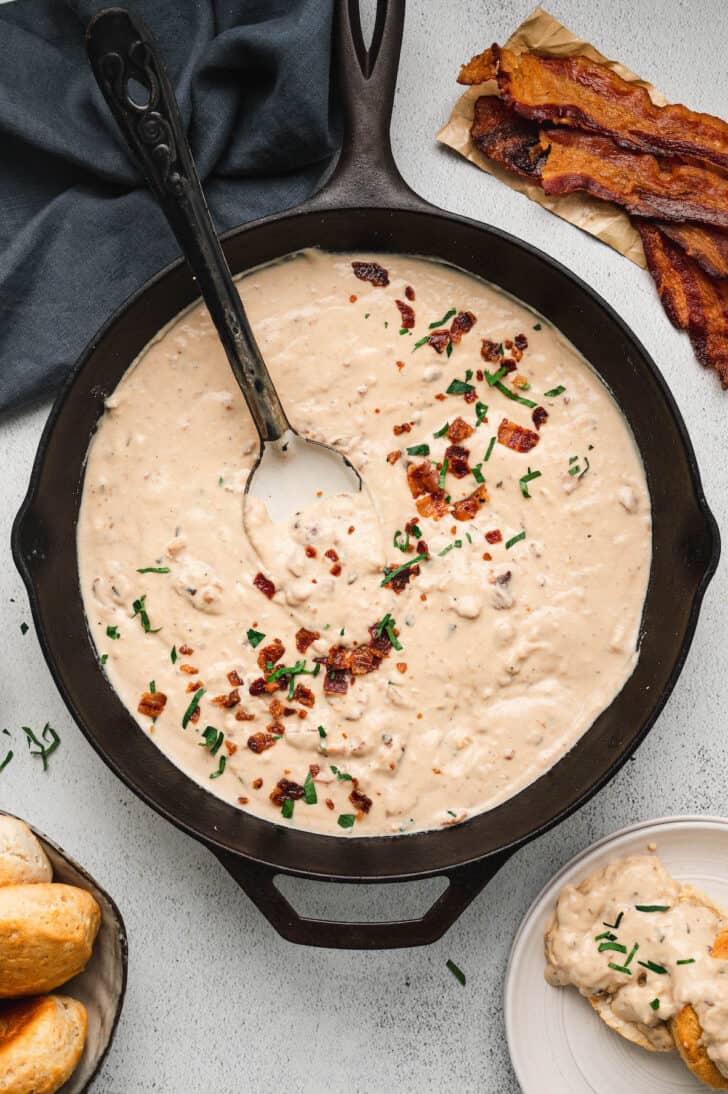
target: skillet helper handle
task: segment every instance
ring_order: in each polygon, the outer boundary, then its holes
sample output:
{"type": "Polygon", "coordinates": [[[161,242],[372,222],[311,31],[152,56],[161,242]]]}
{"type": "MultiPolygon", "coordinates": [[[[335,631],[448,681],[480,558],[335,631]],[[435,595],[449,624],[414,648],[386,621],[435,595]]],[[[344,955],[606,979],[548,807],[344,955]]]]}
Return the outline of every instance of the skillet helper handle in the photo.
{"type": "Polygon", "coordinates": [[[338,922],[301,916],[275,885],[275,878],[279,872],[269,867],[246,860],[215,848],[211,848],[222,864],[279,934],[288,941],[302,945],[338,949],[393,949],[427,945],[442,937],[485,886],[508,860],[513,852],[509,850],[492,855],[485,859],[443,872],[449,882],[448,887],[424,915],[417,919],[369,923],[361,922],[338,922]]]}
{"type": "Polygon", "coordinates": [[[122,8],[111,8],[100,11],[90,22],[86,34],[86,48],[95,78],[135,160],[162,208],[192,270],[263,442],[278,440],[290,427],[251,329],[215,231],[186,136],[173,89],[147,26],[122,8]]]}

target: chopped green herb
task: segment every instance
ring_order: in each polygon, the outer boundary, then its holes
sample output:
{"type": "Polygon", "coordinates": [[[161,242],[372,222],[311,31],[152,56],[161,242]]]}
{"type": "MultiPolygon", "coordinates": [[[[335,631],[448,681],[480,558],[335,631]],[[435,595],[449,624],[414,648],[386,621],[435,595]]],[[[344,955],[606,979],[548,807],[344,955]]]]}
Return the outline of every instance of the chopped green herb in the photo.
{"type": "Polygon", "coordinates": [[[530,466],[528,469],[528,473],[519,479],[519,483],[523,497],[526,498],[530,498],[531,496],[528,490],[528,483],[541,476],[541,471],[531,471],[530,466]]]}
{"type": "Polygon", "coordinates": [[[641,961],[637,962],[641,966],[657,974],[666,975],[668,970],[663,966],[649,960],[645,962],[641,961]]]}
{"type": "Polygon", "coordinates": [[[442,557],[448,553],[453,549],[455,545],[454,543],[449,543],[451,544],[446,545],[442,550],[438,552],[438,557],[442,557]]]}
{"type": "Polygon", "coordinates": [[[626,967],[613,962],[609,962],[608,967],[614,970],[631,976],[633,971],[626,967]]]}
{"type": "Polygon", "coordinates": [[[220,475],[218,479],[218,485],[221,486],[224,484],[224,479],[222,475],[220,475]]]}
{"type": "Polygon", "coordinates": [[[101,655],[99,660],[101,665],[103,666],[107,663],[108,659],[108,655],[109,654],[105,653],[101,655]]]}
{"type": "Polygon", "coordinates": [[[204,741],[200,742],[200,746],[208,748],[210,752],[213,756],[217,754],[224,740],[224,733],[211,726],[207,726],[203,733],[204,741]]]}
{"type": "Polygon", "coordinates": [[[304,799],[305,803],[310,805],[317,804],[317,793],[315,784],[310,770],[309,769],[304,784],[304,799]]]}
{"type": "Polygon", "coordinates": [[[399,529],[395,531],[393,539],[393,546],[404,553],[408,551],[410,547],[409,533],[405,534],[399,529]]]}
{"type": "Polygon", "coordinates": [[[482,484],[486,481],[483,475],[481,470],[482,464],[477,464],[471,469],[474,477],[477,483],[482,484]]]}
{"type": "Polygon", "coordinates": [[[660,905],[635,905],[635,910],[646,913],[655,913],[666,912],[670,910],[670,906],[660,905]]]}
{"type": "Polygon", "coordinates": [[[330,769],[336,776],[338,780],[343,781],[353,781],[353,777],[350,774],[342,772],[339,768],[333,765],[330,765],[330,769]]]}
{"type": "Polygon", "coordinates": [[[390,583],[394,577],[420,562],[427,560],[427,555],[423,553],[416,556],[412,559],[400,566],[392,570],[385,569],[383,580],[380,583],[380,587],[384,586],[390,583]]]}
{"type": "Polygon", "coordinates": [[[224,755],[219,758],[218,768],[214,772],[210,774],[209,778],[214,779],[220,777],[224,773],[226,765],[226,758],[224,755]]]}
{"type": "Polygon", "coordinates": [[[177,662],[177,652],[176,645],[173,646],[170,652],[170,660],[173,665],[177,662]]]}
{"type": "Polygon", "coordinates": [[[423,345],[428,342],[430,336],[426,335],[421,338],[414,344],[412,352],[413,352],[419,348],[423,345]]]}
{"type": "Polygon", "coordinates": [[[603,939],[607,939],[610,941],[616,941],[617,936],[612,933],[608,931],[595,936],[595,941],[599,941],[603,939]]]}
{"type": "Polygon", "coordinates": [[[399,330],[399,335],[411,334],[411,330],[408,328],[404,328],[404,327],[399,330]]]}
{"type": "Polygon", "coordinates": [[[418,456],[426,456],[430,454],[430,449],[429,445],[425,443],[412,446],[406,448],[407,455],[418,456]]]}
{"type": "Polygon", "coordinates": [[[569,462],[570,466],[578,461],[578,456],[574,455],[574,456],[570,457],[569,462]]]}
{"type": "Polygon", "coordinates": [[[446,345],[445,353],[447,358],[448,358],[452,355],[453,349],[452,341],[448,341],[446,345]]]}
{"type": "Polygon", "coordinates": [[[284,665],[280,666],[267,676],[266,682],[269,683],[282,677],[289,677],[288,698],[292,700],[295,689],[296,681],[296,677],[300,675],[307,675],[318,676],[320,671],[320,664],[316,663],[314,668],[310,670],[306,668],[306,660],[298,660],[295,665],[289,667],[284,665]]]}
{"type": "Polygon", "coordinates": [[[9,750],[5,757],[0,764],[0,773],[9,765],[12,760],[14,756],[13,750],[9,750]]]}
{"type": "Polygon", "coordinates": [[[24,635],[26,634],[29,628],[28,624],[25,622],[21,622],[20,627],[21,634],[24,635]]]}
{"type": "Polygon", "coordinates": [[[445,435],[449,428],[449,422],[445,422],[441,429],[433,433],[433,438],[439,438],[445,435]]]}
{"type": "Polygon", "coordinates": [[[114,626],[107,626],[106,631],[106,635],[113,640],[117,640],[121,638],[118,628],[115,624],[114,626]]]}
{"type": "Polygon", "coordinates": [[[393,648],[398,651],[402,651],[403,647],[395,633],[396,622],[388,612],[377,625],[375,633],[376,637],[381,637],[385,632],[393,648]]]}
{"type": "Polygon", "coordinates": [[[639,948],[639,944],[635,943],[632,948],[625,962],[625,966],[629,966],[635,954],[639,948]]]}
{"type": "Polygon", "coordinates": [[[518,534],[510,539],[505,543],[505,549],[509,549],[517,543],[522,540],[526,538],[526,533],[527,532],[523,531],[518,534]]]}
{"type": "Polygon", "coordinates": [[[615,923],[610,923],[603,921],[603,925],[609,928],[616,930],[618,929],[624,914],[622,910],[618,915],[615,923]]]}
{"type": "Polygon", "coordinates": [[[446,323],[456,314],[456,308],[450,308],[445,314],[441,320],[435,322],[428,325],[430,330],[433,330],[444,325],[446,323]]]}
{"type": "Polygon", "coordinates": [[[265,638],[265,634],[250,627],[247,631],[247,638],[252,648],[256,648],[265,638]]]}
{"type": "Polygon", "coordinates": [[[544,393],[544,397],[556,397],[562,394],[566,389],[563,385],[560,385],[544,393]]]}
{"type": "Polygon", "coordinates": [[[533,408],[537,406],[537,403],[533,401],[520,396],[508,388],[499,380],[494,383],[495,387],[510,399],[519,403],[529,408],[533,408]]]}
{"type": "Polygon", "coordinates": [[[355,814],[340,814],[337,822],[343,829],[348,829],[353,827],[356,819],[355,814]]]}
{"type": "Polygon", "coordinates": [[[142,574],[150,573],[161,574],[165,574],[170,573],[170,568],[165,566],[163,567],[152,567],[138,568],[136,572],[142,574]]]}
{"type": "Polygon", "coordinates": [[[287,798],[282,802],[281,813],[284,819],[289,819],[293,816],[294,808],[294,799],[287,798]]]}
{"type": "Polygon", "coordinates": [[[488,405],[480,401],[475,402],[476,422],[476,428],[480,426],[488,413],[488,405]]]}
{"type": "Polygon", "coordinates": [[[487,462],[489,460],[496,442],[496,438],[497,437],[493,436],[490,441],[484,457],[484,462],[487,462]]]}
{"type": "Polygon", "coordinates": [[[451,395],[466,394],[475,390],[474,386],[468,382],[457,379],[453,379],[446,390],[446,394],[451,395]]]}
{"type": "Polygon", "coordinates": [[[133,618],[139,615],[142,626],[145,633],[157,633],[162,627],[151,629],[149,617],[145,607],[146,595],[145,594],[133,602],[133,618]]]}
{"type": "Polygon", "coordinates": [[[410,531],[413,536],[415,540],[419,540],[422,536],[422,532],[417,524],[412,524],[410,527],[410,531]]]}
{"type": "Polygon", "coordinates": [[[201,699],[205,692],[204,688],[200,687],[194,694],[182,718],[182,728],[185,729],[198,707],[201,699]]]}
{"type": "Polygon", "coordinates": [[[588,457],[584,456],[585,465],[586,465],[584,469],[579,476],[579,478],[583,477],[590,469],[590,463],[588,457]]]}
{"type": "Polygon", "coordinates": [[[598,952],[613,951],[625,954],[627,954],[627,947],[615,941],[604,941],[598,947],[598,952]]]}
{"type": "Polygon", "coordinates": [[[688,959],[683,959],[677,960],[676,965],[686,965],[690,964],[695,963],[695,959],[693,957],[688,959]]]}
{"type": "Polygon", "coordinates": [[[451,816],[454,817],[458,816],[457,815],[454,811],[448,809],[446,812],[451,816]]]}
{"type": "Polygon", "coordinates": [[[365,313],[364,316],[365,319],[367,319],[369,318],[371,313],[365,313]]]}
{"type": "Polygon", "coordinates": [[[542,324],[538,323],[534,325],[532,329],[536,331],[540,331],[542,328],[542,324]]]}
{"type": "Polygon", "coordinates": [[[578,463],[573,465],[573,466],[569,468],[568,473],[570,476],[574,476],[580,474],[580,468],[578,463]]]}
{"type": "Polygon", "coordinates": [[[28,726],[22,726],[21,728],[26,737],[31,755],[41,759],[44,771],[48,771],[48,758],[60,746],[60,737],[47,722],[40,734],[40,740],[28,726]]]}
{"type": "Polygon", "coordinates": [[[650,1002],[650,1006],[653,1011],[657,1011],[660,1005],[660,1001],[657,997],[650,1002]]]}
{"type": "Polygon", "coordinates": [[[469,532],[466,532],[466,537],[468,541],[468,542],[472,544],[472,538],[469,532]]]}
{"type": "Polygon", "coordinates": [[[385,319],[384,324],[385,329],[388,328],[389,323],[385,319]]]}
{"type": "Polygon", "coordinates": [[[441,464],[438,480],[438,485],[440,489],[443,489],[445,484],[445,479],[448,469],[449,465],[449,461],[446,457],[441,464]]]}
{"type": "Polygon", "coordinates": [[[446,963],[447,968],[463,987],[466,983],[466,976],[458,966],[449,958],[446,963]]]}
{"type": "Polygon", "coordinates": [[[321,739],[326,739],[327,735],[326,731],[322,725],[318,725],[318,732],[321,739]]]}
{"type": "Polygon", "coordinates": [[[155,694],[156,692],[156,685],[154,680],[149,681],[149,690],[150,694],[155,694]]]}

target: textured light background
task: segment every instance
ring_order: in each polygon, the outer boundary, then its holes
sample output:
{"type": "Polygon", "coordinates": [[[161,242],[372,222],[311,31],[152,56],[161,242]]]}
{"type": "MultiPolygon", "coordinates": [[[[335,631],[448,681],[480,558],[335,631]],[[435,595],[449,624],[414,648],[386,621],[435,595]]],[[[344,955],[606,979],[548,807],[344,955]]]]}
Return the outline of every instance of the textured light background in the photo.
{"type": "MultiPolygon", "coordinates": [[[[43,661],[32,629],[22,638],[19,623],[30,618],[24,591],[10,558],[10,523],[25,491],[47,404],[0,424],[3,505],[0,509],[0,601],[4,626],[0,630],[0,724],[13,730],[17,758],[0,777],[0,805],[32,820],[84,863],[115,896],[125,916],[130,938],[130,980],[126,1006],[114,1045],[94,1094],[292,1092],[513,1094],[519,1090],[509,1064],[502,1017],[502,982],[511,939],[528,903],[547,878],[578,849],[627,822],[679,812],[724,813],[728,748],[724,710],[728,687],[722,653],[728,640],[726,566],[722,565],[708,593],[688,663],[668,706],[634,759],[590,804],[567,822],[516,855],[443,940],[429,948],[377,954],[299,949],[279,939],[210,854],[155,815],[113,777],[70,720],[43,661]],[[41,728],[47,719],[60,730],[62,743],[45,776],[17,736],[21,723],[41,728]],[[463,990],[444,966],[450,956],[467,972],[463,990]]],[[[636,331],[667,376],[696,446],[707,497],[723,529],[727,519],[725,426],[728,396],[694,361],[687,340],[669,326],[647,275],[610,250],[504,187],[434,142],[458,92],[454,81],[460,63],[494,40],[504,40],[531,9],[530,3],[487,0],[409,0],[393,127],[394,154],[407,181],[424,196],[448,209],[492,222],[547,251],[592,284],[636,331]]],[[[560,20],[681,102],[728,116],[728,6],[724,0],[612,0],[608,3],[552,0],[548,7],[560,20]]],[[[296,882],[290,886],[300,904],[336,915],[414,913],[424,906],[439,884],[358,891],[296,882]]],[[[541,1094],[558,1094],[545,1077],[541,1094]]]]}

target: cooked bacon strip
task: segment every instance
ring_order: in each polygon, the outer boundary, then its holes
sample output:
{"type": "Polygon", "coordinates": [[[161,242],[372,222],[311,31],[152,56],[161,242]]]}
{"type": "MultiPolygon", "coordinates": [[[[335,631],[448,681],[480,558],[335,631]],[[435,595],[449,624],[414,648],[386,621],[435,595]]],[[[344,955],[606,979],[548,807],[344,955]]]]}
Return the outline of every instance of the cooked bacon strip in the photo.
{"type": "Polygon", "coordinates": [[[639,228],[649,267],[665,310],[673,324],[681,329],[687,330],[696,355],[703,365],[718,372],[723,388],[728,388],[728,281],[711,278],[683,251],[673,243],[654,225],[639,223],[639,228]]]}
{"type": "Polygon", "coordinates": [[[713,227],[690,224],[673,224],[665,222],[657,225],[662,233],[680,246],[710,276],[718,278],[728,278],[728,231],[713,227]]]}
{"type": "Polygon", "coordinates": [[[446,435],[452,444],[457,445],[463,440],[468,439],[474,432],[474,428],[466,422],[463,418],[458,416],[449,425],[446,435]]]}
{"type": "Polygon", "coordinates": [[[348,687],[348,680],[344,672],[327,669],[324,679],[323,686],[324,693],[329,694],[346,694],[348,687]]]}
{"type": "Polygon", "coordinates": [[[146,692],[142,694],[139,704],[137,709],[139,713],[156,719],[162,713],[167,701],[167,697],[165,693],[156,691],[154,692],[146,692]]]}
{"type": "Polygon", "coordinates": [[[551,149],[541,169],[541,184],[546,194],[555,195],[584,190],[600,198],[616,202],[635,216],[678,221],[691,220],[728,228],[728,180],[708,169],[680,163],[660,163],[654,156],[626,151],[620,148],[609,138],[572,130],[542,130],[542,145],[551,149]]]}
{"type": "Polygon", "coordinates": [[[295,642],[298,652],[305,654],[311,644],[320,638],[320,632],[311,630],[301,627],[296,633],[295,638],[295,642]]]}
{"type": "Polygon", "coordinates": [[[490,53],[498,65],[498,87],[504,99],[520,113],[528,118],[591,130],[611,137],[623,147],[639,152],[698,158],[728,168],[728,123],[711,115],[692,111],[680,104],[671,104],[661,107],[653,104],[645,88],[625,81],[605,65],[581,55],[566,57],[548,57],[529,52],[518,54],[494,44],[490,53]]]}
{"type": "Polygon", "coordinates": [[[459,521],[471,520],[476,516],[481,506],[489,500],[489,496],[485,485],[481,484],[467,497],[459,501],[455,502],[452,508],[452,516],[459,521]]]}
{"type": "Polygon", "coordinates": [[[364,645],[356,648],[351,652],[350,661],[350,670],[353,675],[363,675],[371,672],[378,667],[381,660],[381,656],[377,650],[368,645],[364,645]]]}
{"type": "Polygon", "coordinates": [[[388,271],[382,267],[379,263],[373,262],[354,261],[352,264],[353,272],[358,279],[369,282],[376,287],[386,287],[389,283],[388,271]]]}
{"type": "Polygon", "coordinates": [[[400,313],[401,319],[401,329],[412,329],[415,325],[415,313],[412,307],[408,304],[399,300],[395,300],[395,303],[400,313]]]}
{"type": "Polygon", "coordinates": [[[499,443],[517,452],[526,453],[530,451],[538,444],[540,437],[538,433],[531,430],[507,419],[503,419],[499,426],[497,437],[499,443]]]}
{"type": "Polygon", "coordinates": [[[427,339],[429,344],[435,349],[438,354],[442,354],[451,341],[451,336],[449,330],[443,329],[433,330],[429,335],[427,339]]]}
{"type": "Polygon", "coordinates": [[[542,164],[548,153],[540,144],[538,128],[536,124],[520,117],[506,103],[494,96],[482,96],[476,100],[470,134],[472,141],[481,153],[501,164],[511,171],[527,178],[538,178],[542,164]]]}
{"type": "Polygon", "coordinates": [[[458,344],[464,335],[470,331],[477,321],[477,317],[470,311],[460,312],[453,318],[450,328],[450,336],[453,344],[458,344]]]}
{"type": "Polygon", "coordinates": [[[461,66],[457,82],[464,85],[473,85],[482,83],[496,78],[498,70],[496,56],[494,52],[495,47],[491,46],[480,54],[473,57],[468,63],[461,66]]]}

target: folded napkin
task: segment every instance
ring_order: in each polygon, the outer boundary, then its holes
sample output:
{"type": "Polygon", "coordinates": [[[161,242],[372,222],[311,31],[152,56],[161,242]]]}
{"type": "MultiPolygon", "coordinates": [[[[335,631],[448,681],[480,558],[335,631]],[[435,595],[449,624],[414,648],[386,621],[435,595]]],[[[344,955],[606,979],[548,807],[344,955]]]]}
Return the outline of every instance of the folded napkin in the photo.
{"type": "MultiPolygon", "coordinates": [[[[84,49],[84,25],[105,4],[100,0],[21,0],[0,6],[0,411],[55,389],[98,328],[129,295],[180,252],[178,246],[126,149],[93,77],[84,49]]],[[[295,204],[311,192],[326,169],[337,141],[330,113],[329,69],[333,0],[131,0],[126,6],[149,24],[170,73],[218,232],[295,204]]]]}

